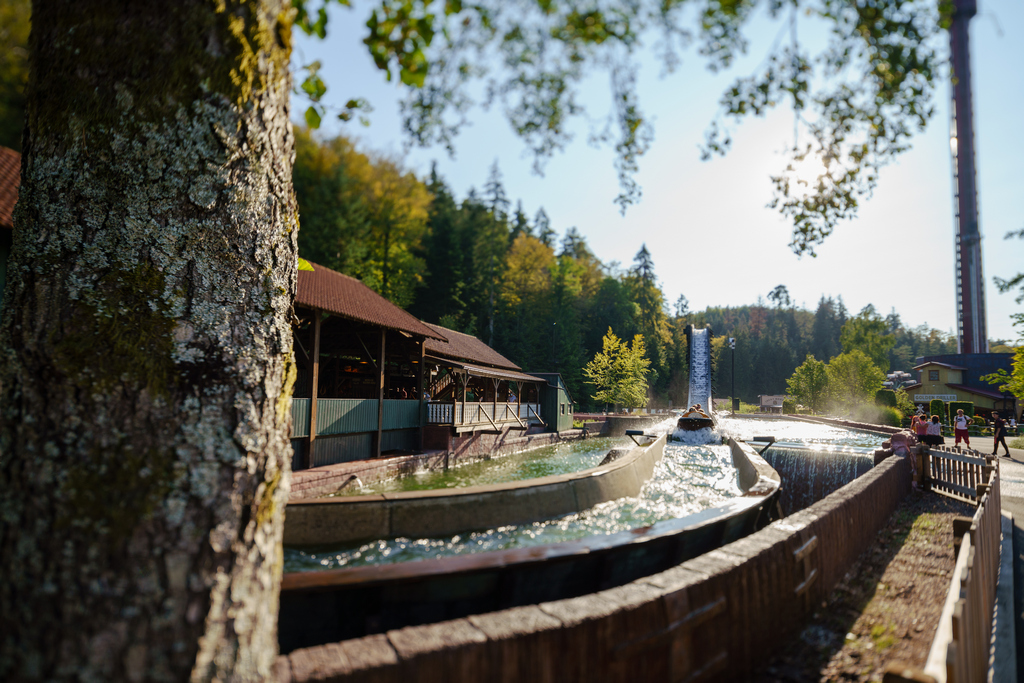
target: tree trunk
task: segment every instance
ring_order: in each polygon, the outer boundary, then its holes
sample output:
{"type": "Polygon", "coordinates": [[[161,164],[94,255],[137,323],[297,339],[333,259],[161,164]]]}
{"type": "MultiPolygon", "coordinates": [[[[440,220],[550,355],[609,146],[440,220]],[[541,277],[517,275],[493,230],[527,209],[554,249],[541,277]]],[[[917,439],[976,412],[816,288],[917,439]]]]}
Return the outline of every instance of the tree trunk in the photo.
{"type": "Polygon", "coordinates": [[[0,680],[254,680],[270,676],[275,654],[283,511],[289,486],[289,401],[294,372],[289,314],[296,284],[297,218],[291,183],[293,143],[288,104],[291,8],[279,1],[133,3],[36,1],[32,16],[31,71],[21,184],[0,349],[0,680]]]}

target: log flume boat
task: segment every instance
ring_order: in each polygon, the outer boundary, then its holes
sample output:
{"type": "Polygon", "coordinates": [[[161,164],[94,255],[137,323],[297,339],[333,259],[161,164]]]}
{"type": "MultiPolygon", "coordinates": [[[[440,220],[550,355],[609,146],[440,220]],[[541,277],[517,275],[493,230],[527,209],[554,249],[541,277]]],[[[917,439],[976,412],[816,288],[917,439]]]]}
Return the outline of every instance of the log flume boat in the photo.
{"type": "Polygon", "coordinates": [[[707,428],[712,428],[716,427],[717,423],[713,417],[697,411],[688,411],[679,417],[677,421],[677,428],[686,431],[694,431],[707,428]]]}

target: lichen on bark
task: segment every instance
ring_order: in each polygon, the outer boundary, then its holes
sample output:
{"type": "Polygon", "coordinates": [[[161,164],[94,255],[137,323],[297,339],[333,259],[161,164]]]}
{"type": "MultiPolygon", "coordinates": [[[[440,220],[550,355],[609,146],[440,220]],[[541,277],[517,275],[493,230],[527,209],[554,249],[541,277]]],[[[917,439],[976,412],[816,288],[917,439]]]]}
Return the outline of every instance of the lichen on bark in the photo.
{"type": "Polygon", "coordinates": [[[290,6],[269,0],[119,4],[85,0],[77,3],[37,2],[34,8],[27,132],[8,289],[0,336],[0,573],[0,680],[253,680],[268,677],[276,650],[277,594],[281,570],[281,525],[289,485],[288,398],[294,378],[289,317],[296,281],[296,209],[291,187],[292,137],[288,111],[290,6]]]}

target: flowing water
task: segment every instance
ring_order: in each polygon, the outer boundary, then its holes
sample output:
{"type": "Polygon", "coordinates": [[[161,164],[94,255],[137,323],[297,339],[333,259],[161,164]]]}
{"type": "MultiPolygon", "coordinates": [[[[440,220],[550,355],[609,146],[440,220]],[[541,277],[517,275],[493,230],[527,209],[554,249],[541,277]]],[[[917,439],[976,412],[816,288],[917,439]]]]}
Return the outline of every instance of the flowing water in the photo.
{"type": "Polygon", "coordinates": [[[710,361],[711,357],[710,336],[707,329],[699,329],[693,328],[690,335],[689,364],[690,378],[688,402],[686,406],[691,407],[699,403],[710,414],[712,407],[711,397],[712,393],[710,361]]]}
{"type": "MultiPolygon", "coordinates": [[[[664,455],[638,497],[608,502],[579,513],[540,522],[461,533],[452,537],[414,539],[408,538],[386,539],[320,548],[285,548],[285,571],[305,571],[392,563],[547,544],[624,531],[699,512],[740,495],[728,445],[722,445],[720,433],[747,439],[761,435],[771,435],[787,441],[786,446],[772,446],[780,457],[776,458],[770,447],[764,456],[771,462],[773,458],[791,474],[783,474],[784,490],[809,498],[842,485],[871,462],[868,454],[883,438],[853,433],[845,429],[789,420],[721,418],[718,435],[706,429],[695,432],[672,431],[676,440],[666,445],[664,455]],[[854,467],[838,465],[838,458],[855,458],[854,467]],[[806,478],[810,483],[806,486],[794,484],[796,478],[806,478]],[[811,452],[811,464],[798,468],[811,452]]],[[[486,482],[488,468],[504,469],[503,457],[450,470],[465,486],[486,482]],[[476,471],[485,479],[462,477],[476,471]]],[[[520,463],[507,469],[536,468],[539,473],[545,466],[524,454],[520,463]]],[[[598,463],[606,450],[597,454],[568,454],[568,459],[590,467],[586,458],[593,457],[598,463]]],[[[646,430],[660,434],[674,429],[674,417],[646,430]]],[[[394,484],[405,490],[418,487],[426,480],[414,476],[411,483],[394,484]]],[[[441,487],[450,486],[442,477],[441,487]]]]}
{"type": "Polygon", "coordinates": [[[780,499],[783,511],[789,515],[809,506],[865,473],[873,466],[873,453],[887,437],[827,425],[794,420],[769,419],[719,418],[719,429],[724,433],[749,442],[779,474],[783,483],[780,499]],[[759,442],[756,437],[773,436],[777,441],[766,449],[767,441],[759,442]]]}
{"type": "Polygon", "coordinates": [[[575,472],[598,466],[611,448],[632,448],[635,444],[627,437],[603,437],[562,443],[485,460],[475,461],[445,470],[423,471],[394,479],[387,480],[351,490],[347,489],[338,495],[364,495],[381,493],[438,489],[505,483],[575,472]]]}

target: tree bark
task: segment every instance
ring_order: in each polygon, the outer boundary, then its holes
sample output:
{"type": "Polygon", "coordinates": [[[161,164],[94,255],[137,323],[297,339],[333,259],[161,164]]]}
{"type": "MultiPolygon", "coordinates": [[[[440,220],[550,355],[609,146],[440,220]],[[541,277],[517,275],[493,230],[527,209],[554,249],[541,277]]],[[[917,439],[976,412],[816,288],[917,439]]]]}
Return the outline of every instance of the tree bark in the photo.
{"type": "Polygon", "coordinates": [[[291,6],[276,0],[146,3],[38,1],[33,5],[30,84],[20,193],[0,350],[0,680],[255,680],[270,677],[275,654],[283,511],[289,486],[290,393],[295,372],[289,316],[296,285],[297,216],[291,183],[293,139],[288,113],[291,6]]]}

